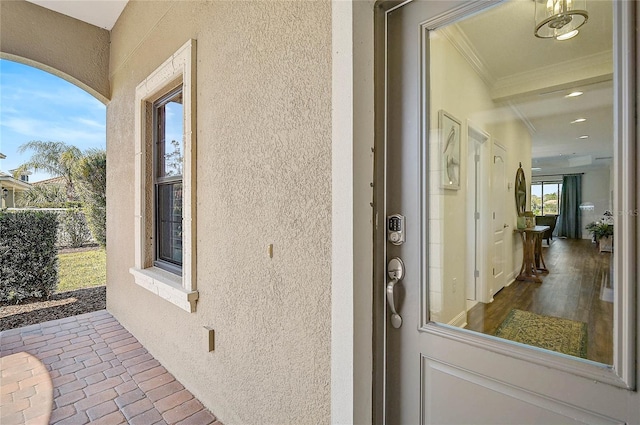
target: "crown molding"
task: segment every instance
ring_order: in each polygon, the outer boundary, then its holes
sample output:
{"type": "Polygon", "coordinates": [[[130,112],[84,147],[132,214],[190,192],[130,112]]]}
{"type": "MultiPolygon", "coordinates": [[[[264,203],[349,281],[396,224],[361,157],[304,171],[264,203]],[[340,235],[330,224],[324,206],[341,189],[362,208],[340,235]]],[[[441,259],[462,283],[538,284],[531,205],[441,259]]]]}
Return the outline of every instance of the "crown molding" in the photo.
{"type": "Polygon", "coordinates": [[[478,55],[464,32],[459,29],[458,25],[451,25],[441,29],[439,32],[451,43],[490,89],[496,84],[496,78],[492,75],[483,59],[478,55]]]}
{"type": "Polygon", "coordinates": [[[499,102],[527,94],[538,94],[548,91],[561,90],[581,84],[600,82],[612,79],[613,73],[613,51],[609,50],[576,59],[538,68],[501,78],[496,78],[491,72],[485,61],[476,51],[466,34],[456,25],[450,25],[438,31],[451,43],[488,87],[494,101],[499,102]]]}
{"type": "Polygon", "coordinates": [[[494,101],[498,102],[527,94],[539,94],[574,87],[578,84],[594,83],[611,80],[613,76],[613,52],[610,50],[548,66],[538,68],[528,71],[498,79],[491,88],[491,94],[494,101]]]}

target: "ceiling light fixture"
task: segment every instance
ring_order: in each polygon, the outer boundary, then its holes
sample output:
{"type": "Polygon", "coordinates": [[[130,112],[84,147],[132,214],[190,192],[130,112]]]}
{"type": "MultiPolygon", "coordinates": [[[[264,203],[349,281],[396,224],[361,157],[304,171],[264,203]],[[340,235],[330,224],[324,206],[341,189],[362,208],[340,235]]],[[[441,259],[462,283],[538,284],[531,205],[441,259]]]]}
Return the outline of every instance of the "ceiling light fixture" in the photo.
{"type": "Polygon", "coordinates": [[[586,139],[590,137],[587,135],[582,135],[577,138],[579,139],[586,139]]]}
{"type": "Polygon", "coordinates": [[[539,167],[535,167],[530,170],[535,171],[539,171],[543,169],[539,167]]]}
{"type": "Polygon", "coordinates": [[[566,98],[568,98],[580,96],[584,94],[583,92],[579,91],[575,91],[563,96],[566,98]]]}
{"type": "Polygon", "coordinates": [[[574,30],[564,34],[560,35],[556,37],[556,40],[561,41],[569,40],[569,39],[573,38],[578,35],[579,31],[578,30],[574,30]]]}
{"type": "Polygon", "coordinates": [[[593,211],[595,208],[594,204],[590,202],[583,202],[579,207],[579,209],[589,211],[593,211]]]}
{"type": "Polygon", "coordinates": [[[570,38],[575,37],[578,33],[577,29],[586,23],[588,19],[588,13],[586,9],[586,0],[535,0],[535,36],[539,38],[554,38],[558,40],[566,40],[570,38]]]}
{"type": "Polygon", "coordinates": [[[579,118],[577,119],[576,119],[572,121],[571,120],[571,124],[580,123],[585,122],[587,120],[584,118],[579,118]]]}

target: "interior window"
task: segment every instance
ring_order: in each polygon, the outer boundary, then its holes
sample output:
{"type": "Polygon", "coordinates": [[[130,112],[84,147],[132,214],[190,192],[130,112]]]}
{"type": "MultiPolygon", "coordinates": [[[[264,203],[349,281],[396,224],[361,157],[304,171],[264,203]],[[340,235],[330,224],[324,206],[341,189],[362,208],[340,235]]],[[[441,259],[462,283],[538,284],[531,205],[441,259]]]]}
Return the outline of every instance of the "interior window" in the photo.
{"type": "Polygon", "coordinates": [[[570,34],[560,28],[535,36],[534,15],[539,2],[510,1],[429,33],[429,183],[428,187],[429,281],[429,316],[430,320],[609,365],[613,363],[613,237],[617,237],[611,211],[614,190],[613,149],[613,68],[612,3],[608,1],[588,2],[589,20],[570,34]],[[515,176],[521,167],[526,184],[520,186],[515,176]]]}
{"type": "Polygon", "coordinates": [[[561,182],[539,181],[531,184],[531,210],[535,216],[558,215],[560,208],[562,184],[561,182]]]}

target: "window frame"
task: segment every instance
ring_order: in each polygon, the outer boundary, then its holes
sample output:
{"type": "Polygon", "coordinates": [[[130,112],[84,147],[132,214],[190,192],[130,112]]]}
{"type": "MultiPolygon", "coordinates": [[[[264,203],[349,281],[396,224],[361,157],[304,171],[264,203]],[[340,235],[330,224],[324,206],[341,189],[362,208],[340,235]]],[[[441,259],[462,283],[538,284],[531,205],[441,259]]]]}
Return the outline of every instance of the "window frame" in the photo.
{"type": "Polygon", "coordinates": [[[540,180],[536,181],[532,181],[530,185],[530,191],[531,197],[530,210],[533,211],[533,192],[532,187],[535,185],[541,185],[541,215],[537,216],[545,216],[544,205],[544,186],[549,185],[556,186],[558,197],[557,213],[553,215],[559,215],[561,206],[561,191],[562,181],[546,180],[540,180]]]}
{"type": "Polygon", "coordinates": [[[196,186],[196,40],[190,39],[136,87],[135,112],[135,215],[135,264],[129,269],[134,278],[135,283],[188,312],[195,312],[198,295],[196,284],[196,206],[195,202],[196,186]],[[178,274],[156,265],[155,222],[155,188],[154,181],[155,171],[154,164],[155,160],[153,111],[154,103],[164,98],[182,85],[183,105],[183,144],[182,241],[183,257],[182,272],[178,274]]]}

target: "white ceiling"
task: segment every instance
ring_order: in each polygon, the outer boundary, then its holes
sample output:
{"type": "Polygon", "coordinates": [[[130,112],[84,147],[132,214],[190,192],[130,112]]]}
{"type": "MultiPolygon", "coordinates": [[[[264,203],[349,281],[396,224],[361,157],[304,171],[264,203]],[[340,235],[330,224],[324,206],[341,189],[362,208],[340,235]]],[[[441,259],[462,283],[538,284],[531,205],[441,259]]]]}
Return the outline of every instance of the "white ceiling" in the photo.
{"type": "Polygon", "coordinates": [[[498,79],[554,64],[568,61],[612,50],[612,4],[608,1],[588,1],[589,20],[580,30],[580,34],[575,38],[563,42],[550,39],[541,39],[534,36],[534,1],[515,0],[503,3],[487,11],[460,22],[458,25],[478,53],[483,58],[493,77],[498,79]]]}
{"type": "Polygon", "coordinates": [[[129,0],[27,0],[27,1],[57,12],[105,29],[110,31],[127,4],[129,0]]]}
{"type": "Polygon", "coordinates": [[[490,10],[457,23],[449,32],[449,37],[490,87],[496,101],[516,109],[532,133],[532,167],[543,168],[537,174],[581,172],[610,165],[613,147],[612,23],[612,3],[608,1],[588,1],[589,19],[576,38],[564,41],[534,37],[534,2],[516,0],[498,5],[490,10]],[[575,90],[584,91],[584,96],[565,98],[566,94],[575,90]],[[576,118],[587,118],[586,122],[571,124],[576,118]],[[582,135],[588,135],[589,139],[578,139],[582,135]]]}

